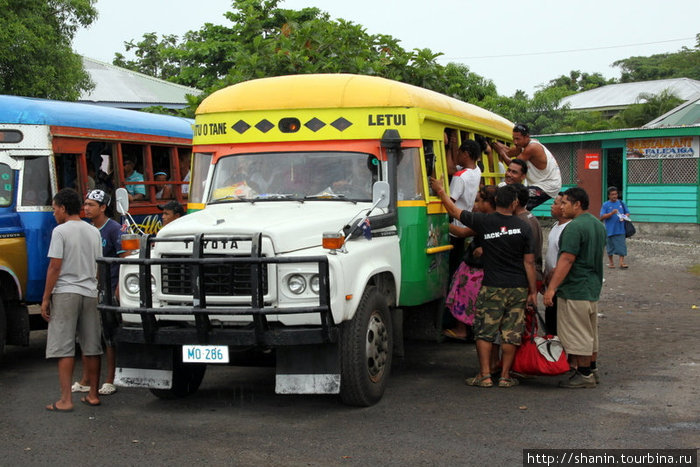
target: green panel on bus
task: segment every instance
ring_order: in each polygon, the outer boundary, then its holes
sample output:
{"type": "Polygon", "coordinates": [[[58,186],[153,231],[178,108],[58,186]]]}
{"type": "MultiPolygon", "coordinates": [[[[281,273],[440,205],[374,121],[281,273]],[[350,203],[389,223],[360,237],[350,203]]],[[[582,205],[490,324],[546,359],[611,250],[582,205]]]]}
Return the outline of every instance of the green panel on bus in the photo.
{"type": "Polygon", "coordinates": [[[432,254],[426,253],[427,248],[443,245],[449,245],[448,226],[448,216],[444,214],[428,214],[425,206],[398,207],[399,229],[402,270],[402,276],[400,298],[399,302],[400,306],[413,306],[422,304],[445,296],[445,284],[448,284],[449,251],[432,254]]]}

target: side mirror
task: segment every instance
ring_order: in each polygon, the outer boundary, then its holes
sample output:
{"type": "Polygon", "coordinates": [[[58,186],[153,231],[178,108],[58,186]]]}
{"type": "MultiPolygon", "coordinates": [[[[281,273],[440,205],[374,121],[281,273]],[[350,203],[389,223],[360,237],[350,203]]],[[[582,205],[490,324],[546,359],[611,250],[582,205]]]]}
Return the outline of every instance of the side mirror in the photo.
{"type": "Polygon", "coordinates": [[[390,184],[386,181],[378,181],[373,184],[373,203],[375,207],[384,208],[389,207],[390,197],[390,184]]]}
{"type": "Polygon", "coordinates": [[[125,188],[118,188],[116,191],[116,209],[119,214],[123,215],[127,214],[129,207],[129,202],[128,193],[125,188]]]}

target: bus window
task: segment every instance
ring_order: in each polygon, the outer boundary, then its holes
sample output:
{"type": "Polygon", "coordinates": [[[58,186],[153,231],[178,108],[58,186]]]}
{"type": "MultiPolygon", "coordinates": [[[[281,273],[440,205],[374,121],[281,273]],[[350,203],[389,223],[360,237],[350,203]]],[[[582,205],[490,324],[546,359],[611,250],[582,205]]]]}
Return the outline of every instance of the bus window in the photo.
{"type": "Polygon", "coordinates": [[[147,198],[145,184],[135,183],[144,181],[144,146],[135,144],[122,144],[121,147],[124,172],[124,186],[129,194],[130,201],[143,201],[147,198]]]}
{"type": "Polygon", "coordinates": [[[190,203],[204,203],[204,191],[205,185],[211,165],[212,155],[211,153],[195,153],[193,159],[193,165],[191,185],[191,190],[189,200],[190,203]]]}
{"type": "Polygon", "coordinates": [[[164,182],[176,180],[172,169],[174,165],[171,157],[174,151],[170,147],[160,146],[151,146],[151,153],[153,173],[155,198],[158,200],[163,199],[169,199],[173,197],[173,190],[171,184],[165,184],[164,182]]]}
{"type": "Polygon", "coordinates": [[[48,157],[28,157],[24,159],[22,183],[22,206],[52,206],[49,172],[48,157]]]}
{"type": "Polygon", "coordinates": [[[113,199],[115,187],[114,172],[114,158],[115,152],[112,144],[105,142],[90,142],[87,146],[86,151],[86,155],[88,179],[88,189],[93,188],[101,189],[111,194],[113,199]]]}
{"type": "MultiPolygon", "coordinates": [[[[179,177],[177,179],[183,182],[180,186],[180,193],[184,199],[188,199],[191,173],[191,164],[192,154],[191,150],[184,148],[178,148],[178,155],[179,177]]],[[[178,188],[174,187],[174,192],[178,188]]]]}
{"type": "Polygon", "coordinates": [[[418,148],[403,148],[398,163],[397,173],[398,191],[398,200],[419,200],[424,199],[423,187],[421,173],[420,154],[418,148]]]}
{"type": "Polygon", "coordinates": [[[6,207],[11,205],[13,201],[13,175],[12,171],[8,165],[0,163],[0,207],[6,207]]]}
{"type": "Polygon", "coordinates": [[[64,188],[71,188],[81,193],[81,186],[78,167],[79,167],[79,162],[80,154],[56,154],[55,160],[58,191],[64,188]]]}

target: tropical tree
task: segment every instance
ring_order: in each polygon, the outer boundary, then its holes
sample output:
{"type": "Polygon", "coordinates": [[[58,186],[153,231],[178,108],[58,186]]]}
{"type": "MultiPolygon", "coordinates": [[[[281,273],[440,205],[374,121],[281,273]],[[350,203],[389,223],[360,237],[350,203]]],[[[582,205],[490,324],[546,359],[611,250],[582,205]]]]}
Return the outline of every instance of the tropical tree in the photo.
{"type": "Polygon", "coordinates": [[[0,93],[65,100],[77,100],[82,92],[93,87],[88,74],[84,70],[81,57],[72,51],[72,41],[78,27],[90,25],[97,18],[97,12],[94,6],[95,0],[1,0],[0,5],[0,64],[0,93]]]}
{"type": "MultiPolygon", "coordinates": [[[[439,65],[437,58],[441,55],[428,49],[404,50],[398,40],[389,35],[368,33],[362,26],[342,19],[332,20],[328,14],[316,8],[293,10],[277,8],[279,0],[234,0],[232,10],[224,15],[232,23],[229,27],[207,23],[200,30],[187,32],[181,40],[175,36],[164,36],[159,40],[155,33],[146,34],[140,42],[130,41],[125,44],[127,50],[136,56],[129,60],[122,54],[116,54],[114,64],[204,90],[206,95],[225,86],[256,78],[293,74],[324,73],[351,73],[380,76],[420,86],[475,103],[489,96],[496,96],[495,84],[471,72],[467,66],[458,64],[439,65]]],[[[190,113],[204,96],[190,100],[190,113]]]]}
{"type": "Polygon", "coordinates": [[[681,104],[683,100],[674,95],[670,90],[665,90],[658,94],[643,93],[638,96],[637,103],[631,105],[612,118],[611,123],[614,128],[630,128],[639,127],[657,118],[681,104]]]}
{"type": "Polygon", "coordinates": [[[621,82],[631,82],[684,77],[700,80],[700,34],[696,34],[696,45],[692,48],[683,47],[680,51],[673,53],[656,54],[648,57],[636,56],[616,61],[612,64],[621,68],[621,82]]]}

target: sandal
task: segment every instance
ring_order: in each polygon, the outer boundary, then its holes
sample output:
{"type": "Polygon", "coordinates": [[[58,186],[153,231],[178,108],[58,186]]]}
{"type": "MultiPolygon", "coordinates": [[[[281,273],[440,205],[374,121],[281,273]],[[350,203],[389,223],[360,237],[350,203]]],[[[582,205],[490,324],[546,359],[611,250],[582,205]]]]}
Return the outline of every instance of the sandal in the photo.
{"type": "Polygon", "coordinates": [[[467,339],[466,335],[464,336],[460,336],[457,334],[451,329],[446,329],[442,331],[442,335],[450,339],[461,341],[466,341],[467,339]]]}
{"type": "Polygon", "coordinates": [[[620,265],[620,269],[628,269],[629,266],[625,264],[621,264],[623,265],[620,265]]]}
{"type": "Polygon", "coordinates": [[[492,375],[487,375],[482,377],[478,374],[473,377],[465,379],[465,383],[470,386],[482,387],[485,388],[492,387],[494,383],[490,380],[492,375]]]}
{"type": "Polygon", "coordinates": [[[613,264],[609,264],[608,267],[609,268],[614,269],[617,267],[613,264]]]}
{"type": "Polygon", "coordinates": [[[116,386],[110,383],[104,383],[100,389],[99,388],[98,393],[101,395],[109,395],[114,394],[117,390],[116,386]]]}
{"type": "Polygon", "coordinates": [[[499,377],[498,387],[505,388],[509,388],[515,386],[519,384],[518,380],[514,378],[509,378],[499,377]]]}

